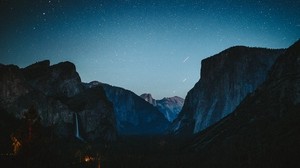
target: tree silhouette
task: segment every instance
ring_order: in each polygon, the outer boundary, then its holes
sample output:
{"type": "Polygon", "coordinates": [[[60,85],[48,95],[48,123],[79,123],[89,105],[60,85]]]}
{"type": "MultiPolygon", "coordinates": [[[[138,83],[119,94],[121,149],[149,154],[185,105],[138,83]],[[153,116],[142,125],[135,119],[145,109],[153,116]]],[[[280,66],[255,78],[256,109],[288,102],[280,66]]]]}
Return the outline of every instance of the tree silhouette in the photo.
{"type": "Polygon", "coordinates": [[[34,125],[38,125],[40,120],[39,114],[38,113],[34,105],[32,105],[28,110],[28,111],[24,113],[25,120],[28,128],[28,142],[31,142],[33,137],[33,127],[34,125]]]}

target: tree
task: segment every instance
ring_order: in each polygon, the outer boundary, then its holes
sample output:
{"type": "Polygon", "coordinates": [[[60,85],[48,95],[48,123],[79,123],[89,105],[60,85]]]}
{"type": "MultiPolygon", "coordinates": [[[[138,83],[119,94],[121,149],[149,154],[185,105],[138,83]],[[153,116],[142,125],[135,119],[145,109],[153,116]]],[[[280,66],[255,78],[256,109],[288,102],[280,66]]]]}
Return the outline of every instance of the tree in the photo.
{"type": "Polygon", "coordinates": [[[31,142],[33,137],[33,126],[38,124],[40,120],[40,119],[39,115],[34,105],[32,105],[28,110],[28,111],[24,113],[25,120],[28,127],[28,142],[31,142]]]}

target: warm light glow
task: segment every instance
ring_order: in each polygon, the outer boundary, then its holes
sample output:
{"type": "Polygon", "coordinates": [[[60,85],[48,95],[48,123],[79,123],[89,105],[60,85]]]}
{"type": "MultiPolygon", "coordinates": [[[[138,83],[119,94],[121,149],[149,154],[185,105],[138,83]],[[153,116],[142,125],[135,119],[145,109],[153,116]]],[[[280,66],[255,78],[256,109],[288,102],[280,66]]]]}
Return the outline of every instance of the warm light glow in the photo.
{"type": "Polygon", "coordinates": [[[21,144],[16,137],[13,136],[11,137],[13,150],[14,155],[18,154],[19,151],[21,147],[21,144]]]}
{"type": "Polygon", "coordinates": [[[98,159],[98,164],[97,168],[100,168],[100,159],[98,159]]]}
{"type": "Polygon", "coordinates": [[[94,158],[90,156],[86,155],[84,158],[85,163],[86,162],[89,162],[94,161],[94,158]]]}

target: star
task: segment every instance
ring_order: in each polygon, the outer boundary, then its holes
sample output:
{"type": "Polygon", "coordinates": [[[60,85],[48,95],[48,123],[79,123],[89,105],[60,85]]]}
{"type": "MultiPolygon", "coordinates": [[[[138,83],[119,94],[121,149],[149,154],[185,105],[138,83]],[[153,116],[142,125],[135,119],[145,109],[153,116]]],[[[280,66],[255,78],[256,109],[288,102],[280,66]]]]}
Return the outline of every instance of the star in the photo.
{"type": "Polygon", "coordinates": [[[0,28],[4,37],[0,39],[0,44],[8,43],[0,46],[0,55],[8,55],[7,59],[0,57],[0,63],[13,63],[22,62],[19,58],[26,57],[28,64],[46,58],[55,62],[66,61],[71,61],[78,66],[78,71],[82,73],[82,80],[88,82],[93,80],[106,81],[113,85],[120,85],[137,93],[142,93],[153,86],[153,81],[158,81],[157,87],[149,91],[158,97],[171,96],[175,94],[171,91],[176,90],[176,96],[184,97],[199,79],[199,72],[201,60],[234,45],[246,45],[254,47],[281,48],[287,47],[294,42],[300,32],[300,24],[299,20],[300,12],[300,2],[290,0],[282,1],[259,1],[250,4],[239,0],[223,1],[212,0],[208,1],[182,1],[172,2],[166,1],[148,2],[127,0],[122,3],[115,1],[93,1],[79,0],[75,1],[47,0],[42,3],[37,3],[33,0],[27,0],[33,3],[17,3],[17,1],[4,1],[4,5],[0,5],[2,22],[0,28]],[[183,88],[170,87],[170,83],[177,84],[183,88]],[[90,68],[91,62],[102,68],[90,68]],[[111,74],[123,74],[118,78],[114,78],[111,74]],[[125,78],[131,75],[135,74],[130,81],[125,78]],[[146,81],[143,86],[137,81],[146,81]],[[98,71],[97,75],[93,75],[93,71],[98,71]],[[24,10],[19,12],[15,10],[24,10]]]}

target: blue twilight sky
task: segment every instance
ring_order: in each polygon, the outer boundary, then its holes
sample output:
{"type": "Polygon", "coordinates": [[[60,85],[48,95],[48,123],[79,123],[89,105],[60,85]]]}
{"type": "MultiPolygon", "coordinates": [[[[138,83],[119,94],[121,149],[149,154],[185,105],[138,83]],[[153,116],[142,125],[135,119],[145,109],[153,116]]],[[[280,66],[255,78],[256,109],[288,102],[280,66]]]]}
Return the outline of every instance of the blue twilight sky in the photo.
{"type": "Polygon", "coordinates": [[[133,0],[25,0],[0,0],[0,63],[7,64],[15,64],[21,67],[27,66],[37,61],[48,59],[54,64],[63,61],[69,61],[74,62],[83,82],[89,82],[95,80],[131,90],[139,95],[146,92],[152,93],[153,97],[158,99],[177,95],[183,98],[200,78],[200,64],[201,60],[234,45],[241,45],[274,48],[286,48],[300,37],[300,0],[263,0],[259,1],[249,0],[182,0],[171,0],[167,1],[159,0],[149,0],[145,1],[133,0]]]}

